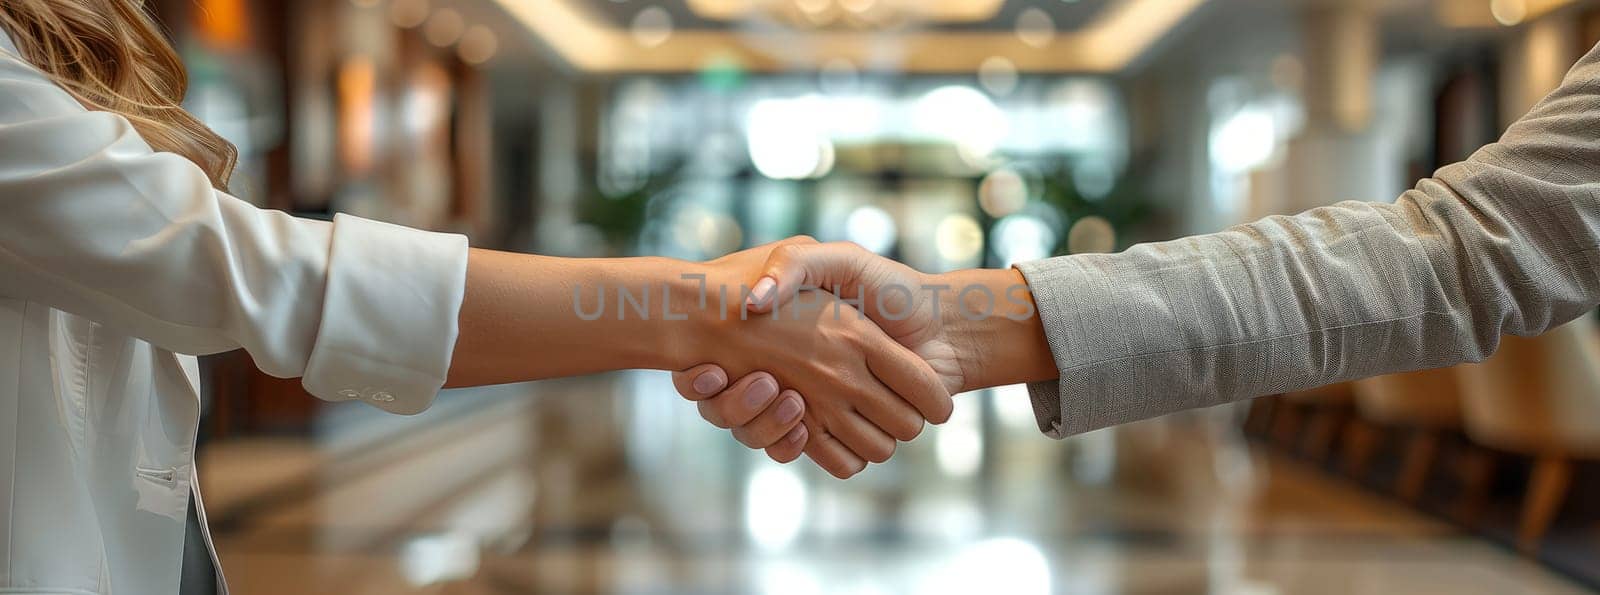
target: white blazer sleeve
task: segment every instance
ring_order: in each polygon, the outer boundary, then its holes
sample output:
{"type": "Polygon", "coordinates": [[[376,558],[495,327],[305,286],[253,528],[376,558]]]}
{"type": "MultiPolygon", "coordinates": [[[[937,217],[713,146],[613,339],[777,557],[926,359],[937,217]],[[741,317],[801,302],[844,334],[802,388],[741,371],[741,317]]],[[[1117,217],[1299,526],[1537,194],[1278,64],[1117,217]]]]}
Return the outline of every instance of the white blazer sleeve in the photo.
{"type": "Polygon", "coordinates": [[[153,152],[122,116],[88,110],[29,65],[0,50],[0,295],[42,303],[98,322],[174,352],[198,355],[245,348],[264,372],[281,377],[301,377],[310,393],[328,400],[363,399],[392,412],[410,414],[426,409],[443,384],[458,331],[457,320],[464,288],[468,244],[463,236],[431,233],[340,215],[331,223],[295,218],[281,212],[261,209],[212,188],[200,168],[175,154],[153,152]]]}

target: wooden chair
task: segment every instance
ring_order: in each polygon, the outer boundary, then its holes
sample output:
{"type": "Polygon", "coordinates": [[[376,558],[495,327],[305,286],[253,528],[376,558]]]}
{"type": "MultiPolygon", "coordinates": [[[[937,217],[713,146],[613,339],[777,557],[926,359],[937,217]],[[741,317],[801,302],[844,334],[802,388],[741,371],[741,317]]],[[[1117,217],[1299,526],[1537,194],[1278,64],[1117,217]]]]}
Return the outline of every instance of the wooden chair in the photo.
{"type": "Polygon", "coordinates": [[[1287,394],[1283,396],[1284,409],[1289,410],[1284,423],[1275,423],[1274,432],[1277,438],[1291,450],[1302,452],[1312,460],[1323,461],[1327,459],[1345,421],[1353,410],[1354,400],[1353,384],[1345,382],[1287,394]]]}
{"type": "Polygon", "coordinates": [[[1587,316],[1534,338],[1504,337],[1497,353],[1480,364],[1458,366],[1466,432],[1474,442],[1496,449],[1533,457],[1535,461],[1523,505],[1517,533],[1517,547],[1532,554],[1559,512],[1570,484],[1573,459],[1600,459],[1600,337],[1594,320],[1587,316]]]}
{"type": "Polygon", "coordinates": [[[1347,426],[1344,455],[1347,472],[1356,477],[1365,477],[1372,457],[1384,437],[1379,428],[1398,429],[1409,433],[1404,450],[1403,461],[1395,488],[1401,499],[1415,504],[1421,497],[1443,436],[1462,427],[1462,400],[1455,371],[1443,368],[1388,375],[1365,379],[1355,383],[1356,409],[1360,417],[1347,426]]]}

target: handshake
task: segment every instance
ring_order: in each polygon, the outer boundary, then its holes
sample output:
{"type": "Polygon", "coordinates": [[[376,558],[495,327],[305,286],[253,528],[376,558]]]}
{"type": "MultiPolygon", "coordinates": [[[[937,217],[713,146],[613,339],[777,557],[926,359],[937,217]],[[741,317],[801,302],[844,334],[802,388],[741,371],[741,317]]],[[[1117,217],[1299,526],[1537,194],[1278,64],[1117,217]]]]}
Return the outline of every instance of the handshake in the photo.
{"type": "MultiPolygon", "coordinates": [[[[703,419],[731,431],[738,441],[785,464],[805,454],[832,475],[844,479],[893,456],[898,442],[915,439],[926,423],[943,424],[953,412],[953,394],[991,386],[1052,379],[1057,373],[1027,283],[1016,270],[977,270],[928,275],[848,243],[823,244],[801,237],[740,252],[700,265],[662,293],[660,304],[664,318],[693,321],[695,331],[675,333],[694,344],[666,344],[680,353],[712,354],[712,360],[673,374],[676,390],[696,404],[703,419]]],[[[599,301],[574,293],[579,317],[604,316],[608,298],[602,290],[599,301]]],[[[622,317],[639,301],[619,294],[615,302],[622,317]]]]}

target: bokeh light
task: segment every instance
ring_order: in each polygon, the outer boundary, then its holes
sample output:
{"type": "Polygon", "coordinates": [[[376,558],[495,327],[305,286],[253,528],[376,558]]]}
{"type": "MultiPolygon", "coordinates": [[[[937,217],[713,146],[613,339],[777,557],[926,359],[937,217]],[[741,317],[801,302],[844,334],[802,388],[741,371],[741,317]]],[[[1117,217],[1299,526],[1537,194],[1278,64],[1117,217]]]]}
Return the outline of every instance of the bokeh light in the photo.
{"type": "Polygon", "coordinates": [[[430,13],[430,6],[428,0],[393,0],[390,6],[390,19],[396,25],[403,28],[412,28],[420,26],[427,21],[430,13]]]}
{"type": "Polygon", "coordinates": [[[751,161],[761,174],[772,179],[800,179],[823,176],[832,169],[834,158],[834,151],[831,140],[825,134],[826,128],[819,96],[810,95],[794,99],[764,99],[756,102],[750,109],[746,118],[746,138],[751,161]]]}
{"type": "Polygon", "coordinates": [[[881,255],[888,254],[894,246],[897,238],[897,227],[893,217],[884,209],[871,205],[865,205],[855,208],[846,219],[846,236],[848,240],[862,246],[868,250],[881,255]]]}
{"type": "Polygon", "coordinates": [[[1520,24],[1527,17],[1528,9],[1526,0],[1490,0],[1490,7],[1491,13],[1495,20],[1505,26],[1514,26],[1520,24]]]}
{"type": "Polygon", "coordinates": [[[1009,121],[1005,113],[980,91],[967,86],[952,85],[936,88],[918,99],[913,108],[913,116],[917,129],[926,134],[948,141],[975,156],[988,156],[996,150],[1009,129],[1009,121]]]}
{"type": "Polygon", "coordinates": [[[979,205],[990,217],[1001,218],[1020,210],[1026,203],[1029,197],[1027,182],[1016,170],[1009,168],[1000,168],[985,176],[979,186],[979,205]]]}
{"type": "Polygon", "coordinates": [[[958,266],[973,266],[983,246],[983,231],[975,219],[966,214],[956,213],[945,216],[938,224],[935,231],[935,241],[938,254],[948,263],[958,266]]]}
{"type": "Polygon", "coordinates": [[[662,45],[670,39],[673,34],[674,26],[671,15],[664,9],[658,6],[648,6],[635,15],[631,23],[630,30],[632,37],[638,45],[645,47],[654,47],[662,45]]]}
{"type": "Polygon", "coordinates": [[[703,254],[712,257],[728,254],[738,249],[743,241],[743,231],[739,223],[730,216],[721,214],[708,214],[698,221],[696,232],[697,246],[703,254]]]}
{"type": "Polygon", "coordinates": [[[981,424],[977,409],[973,407],[957,407],[946,424],[939,427],[936,434],[936,456],[939,467],[945,474],[958,478],[969,477],[975,474],[982,463],[984,447],[981,424]]]}
{"type": "Polygon", "coordinates": [[[1116,241],[1116,233],[1113,225],[1107,220],[1099,216],[1087,216],[1075,222],[1068,233],[1068,251],[1073,254],[1096,253],[1109,253],[1115,251],[1116,241]]]}
{"type": "Polygon", "coordinates": [[[978,72],[979,82],[984,89],[997,96],[1005,96],[1015,90],[1018,84],[1019,76],[1015,64],[1009,59],[1003,56],[990,56],[981,63],[978,72]]]}
{"type": "Polygon", "coordinates": [[[497,35],[488,27],[481,25],[475,25],[468,28],[461,38],[458,48],[458,55],[465,62],[469,64],[482,64],[493,58],[499,49],[499,41],[497,35]]]}
{"type": "Polygon", "coordinates": [[[1269,110],[1255,107],[1247,107],[1236,112],[1215,128],[1210,138],[1209,149],[1213,163],[1226,171],[1235,172],[1246,172],[1264,164],[1271,159],[1276,149],[1277,133],[1273,115],[1269,110]]]}
{"type": "Polygon", "coordinates": [[[1051,256],[1058,237],[1057,233],[1046,221],[1032,214],[1024,213],[1005,217],[995,224],[992,235],[995,254],[1001,262],[1002,266],[1009,267],[1018,263],[1042,259],[1051,256]]]}
{"type": "Polygon", "coordinates": [[[1057,28],[1053,18],[1045,11],[1037,7],[1029,7],[1019,14],[1016,23],[1016,34],[1023,43],[1036,48],[1043,48],[1050,45],[1055,39],[1057,32],[1057,28]]]}
{"type": "Polygon", "coordinates": [[[780,550],[790,545],[796,540],[804,526],[807,514],[807,485],[799,479],[792,467],[764,466],[752,474],[746,486],[745,495],[745,527],[750,538],[760,547],[767,550],[780,550]]]}
{"type": "Polygon", "coordinates": [[[460,39],[466,29],[465,20],[459,12],[449,8],[441,8],[430,17],[423,28],[424,37],[429,43],[439,47],[448,47],[460,39]]]}
{"type": "Polygon", "coordinates": [[[1072,182],[1077,193],[1086,200],[1097,201],[1104,199],[1112,192],[1116,183],[1116,172],[1111,164],[1107,159],[1100,157],[1090,157],[1078,161],[1072,168],[1072,182]]]}

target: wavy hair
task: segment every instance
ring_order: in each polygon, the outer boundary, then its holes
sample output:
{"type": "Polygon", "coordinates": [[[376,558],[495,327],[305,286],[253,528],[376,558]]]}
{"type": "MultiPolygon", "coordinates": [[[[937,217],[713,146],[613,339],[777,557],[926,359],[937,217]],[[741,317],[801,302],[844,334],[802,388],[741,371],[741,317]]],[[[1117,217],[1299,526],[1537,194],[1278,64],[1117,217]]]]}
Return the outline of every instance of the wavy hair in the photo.
{"type": "Polygon", "coordinates": [[[126,118],[153,149],[177,154],[200,166],[216,189],[225,189],[237,159],[236,148],[181,107],[188,81],[181,59],[139,0],[0,0],[0,23],[26,59],[91,110],[113,112],[126,118]]]}

